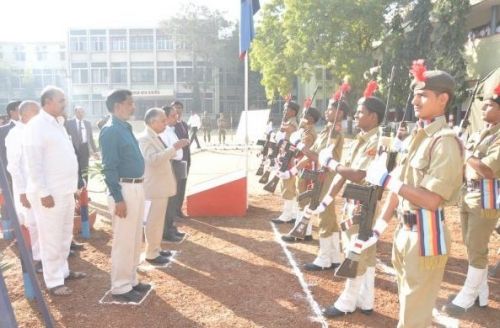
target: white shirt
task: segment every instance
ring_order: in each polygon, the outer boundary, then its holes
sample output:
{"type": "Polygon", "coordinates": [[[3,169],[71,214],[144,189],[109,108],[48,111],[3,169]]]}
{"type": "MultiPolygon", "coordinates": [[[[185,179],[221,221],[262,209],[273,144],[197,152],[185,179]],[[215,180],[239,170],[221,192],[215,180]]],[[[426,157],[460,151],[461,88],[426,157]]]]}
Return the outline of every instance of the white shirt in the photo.
{"type": "Polygon", "coordinates": [[[84,120],[79,120],[79,119],[75,117],[76,126],[77,130],[80,134],[82,139],[81,140],[82,144],[88,142],[87,140],[87,136],[84,120]],[[80,123],[81,125],[81,130],[80,127],[80,123]]]}
{"type": "Polygon", "coordinates": [[[24,153],[28,168],[27,193],[37,193],[40,198],[52,195],[65,195],[70,193],[74,193],[77,189],[78,173],[78,167],[77,160],[72,143],[63,125],[42,109],[39,114],[32,118],[25,128],[24,141],[24,153]]]}
{"type": "Polygon", "coordinates": [[[22,122],[16,122],[16,124],[9,132],[5,140],[7,161],[8,161],[7,170],[11,175],[13,184],[14,194],[25,194],[26,192],[28,170],[27,169],[27,164],[24,158],[23,149],[23,142],[25,126],[22,122]]]}
{"type": "Polygon", "coordinates": [[[199,128],[201,127],[201,121],[200,117],[196,114],[192,114],[189,119],[187,123],[190,127],[194,127],[199,128]]]}
{"type": "MultiPolygon", "coordinates": [[[[174,144],[179,140],[176,134],[175,133],[175,127],[173,126],[167,126],[165,130],[161,133],[159,135],[160,137],[167,146],[168,147],[173,147],[174,144]]],[[[171,159],[175,160],[182,160],[183,154],[182,148],[176,151],[176,155],[171,159]]]]}

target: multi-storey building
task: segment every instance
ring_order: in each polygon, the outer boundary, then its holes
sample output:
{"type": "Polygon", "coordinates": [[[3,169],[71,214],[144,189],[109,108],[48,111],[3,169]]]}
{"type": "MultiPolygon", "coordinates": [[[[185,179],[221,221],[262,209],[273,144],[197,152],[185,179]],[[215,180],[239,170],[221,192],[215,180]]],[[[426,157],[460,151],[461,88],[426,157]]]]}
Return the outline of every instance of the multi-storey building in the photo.
{"type": "Polygon", "coordinates": [[[66,46],[64,42],[30,43],[8,42],[0,42],[0,111],[3,116],[3,109],[10,100],[17,99],[38,99],[41,90],[47,85],[56,85],[66,90],[68,84],[67,65],[67,59],[66,46]]]}
{"type": "Polygon", "coordinates": [[[164,33],[159,29],[153,28],[125,29],[71,29],[68,34],[68,69],[72,83],[69,97],[74,105],[82,105],[88,109],[89,116],[98,117],[107,113],[103,99],[110,90],[120,88],[130,89],[133,93],[136,104],[136,117],[141,118],[149,107],[160,107],[176,99],[183,101],[187,111],[197,111],[218,112],[218,102],[214,94],[216,82],[213,68],[207,63],[200,61],[193,63],[193,54],[189,46],[179,38],[164,33]],[[201,102],[193,105],[194,94],[193,81],[198,82],[201,102]]]}

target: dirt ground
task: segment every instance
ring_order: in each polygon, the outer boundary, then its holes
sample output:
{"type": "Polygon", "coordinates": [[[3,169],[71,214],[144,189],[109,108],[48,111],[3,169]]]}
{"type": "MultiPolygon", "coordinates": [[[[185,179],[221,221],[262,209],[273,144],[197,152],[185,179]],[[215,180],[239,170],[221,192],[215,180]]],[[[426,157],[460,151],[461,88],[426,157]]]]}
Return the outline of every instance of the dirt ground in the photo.
{"type": "MultiPolygon", "coordinates": [[[[109,288],[111,228],[102,194],[91,194],[93,207],[100,209],[96,226],[89,240],[77,240],[85,243],[85,249],[77,256],[70,258],[70,268],[88,273],[88,278],[67,284],[75,291],[70,297],[55,297],[44,293],[58,327],[321,327],[322,323],[316,317],[282,247],[277,241],[270,219],[280,214],[281,202],[279,196],[263,193],[252,171],[249,176],[250,184],[249,208],[246,218],[226,218],[204,217],[179,220],[178,226],[189,235],[180,244],[164,243],[165,248],[178,251],[173,262],[165,268],[156,269],[144,264],[139,269],[140,280],[154,284],[154,289],[142,305],[103,305],[98,302],[109,288]]],[[[377,257],[384,264],[377,269],[375,311],[370,317],[358,312],[340,319],[325,321],[331,327],[394,327],[397,323],[398,306],[397,289],[393,276],[383,269],[390,265],[391,241],[393,225],[380,240],[377,257]]],[[[17,250],[14,243],[1,240],[0,247],[5,261],[15,264],[4,273],[19,327],[43,327],[35,302],[29,302],[24,299],[20,264],[16,257],[17,250]]],[[[466,251],[461,241],[459,220],[456,209],[447,209],[447,219],[453,238],[452,249],[436,308],[440,309],[450,293],[456,293],[464,281],[467,268],[466,251]]],[[[487,309],[474,308],[460,319],[460,327],[500,327],[500,278],[490,278],[490,303],[487,309]]],[[[314,299],[322,307],[330,305],[343,290],[343,279],[334,277],[332,271],[309,273],[301,270],[314,299]]],[[[316,227],[313,242],[292,244],[288,248],[299,267],[313,260],[317,252],[318,238],[316,227]]],[[[226,160],[217,162],[231,167],[243,165],[242,154],[224,150],[218,154],[226,160]]],[[[500,247],[500,238],[495,233],[490,242],[490,265],[494,264],[500,258],[495,254],[500,247]]],[[[192,170],[194,184],[206,170],[195,164],[192,170]]],[[[207,152],[194,155],[194,162],[207,163],[202,159],[215,156],[207,152]]],[[[286,233],[291,226],[284,225],[277,227],[281,233],[286,233]]],[[[249,170],[254,171],[258,163],[252,162],[249,170]]]]}

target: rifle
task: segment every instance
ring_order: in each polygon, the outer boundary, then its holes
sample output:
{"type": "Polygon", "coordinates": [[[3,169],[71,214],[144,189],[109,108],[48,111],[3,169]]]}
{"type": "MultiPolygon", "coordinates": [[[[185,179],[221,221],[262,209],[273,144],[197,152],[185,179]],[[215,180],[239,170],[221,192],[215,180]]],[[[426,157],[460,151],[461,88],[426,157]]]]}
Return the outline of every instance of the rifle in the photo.
{"type": "MultiPolygon", "coordinates": [[[[321,190],[323,186],[324,180],[324,175],[325,171],[321,169],[316,171],[315,170],[303,169],[300,175],[300,179],[310,180],[312,183],[312,188],[305,191],[298,195],[297,200],[299,202],[305,199],[310,199],[309,204],[309,209],[314,210],[319,206],[321,200],[320,197],[321,190]]],[[[301,221],[290,231],[289,235],[298,238],[302,239],[305,237],[306,229],[311,217],[310,212],[306,211],[302,217],[301,221]]]]}
{"type": "Polygon", "coordinates": [[[264,140],[261,139],[257,140],[257,145],[262,146],[263,146],[263,148],[261,152],[262,160],[258,169],[256,173],[257,176],[262,176],[264,172],[265,164],[268,154],[273,142],[270,141],[271,137],[272,131],[269,131],[266,135],[266,139],[264,140]]]}
{"type": "Polygon", "coordinates": [[[481,81],[480,77],[478,77],[477,81],[473,90],[465,115],[460,124],[459,129],[458,137],[461,138],[463,134],[469,125],[470,124],[469,117],[472,110],[472,106],[474,102],[475,97],[479,88],[481,81]]]}
{"type": "MultiPolygon", "coordinates": [[[[297,156],[300,151],[293,145],[288,141],[283,141],[287,144],[284,145],[284,151],[285,153],[279,160],[281,163],[279,171],[284,173],[288,168],[292,160],[297,156]]],[[[269,192],[274,193],[280,179],[276,174],[263,188],[265,190],[269,192]]]]}
{"type": "Polygon", "coordinates": [[[264,172],[259,180],[259,183],[264,184],[268,183],[270,174],[271,172],[271,168],[274,167],[276,159],[278,155],[280,146],[281,146],[282,142],[283,141],[281,141],[277,143],[275,142],[270,142],[268,152],[267,161],[269,161],[269,165],[268,169],[264,172]],[[270,148],[271,152],[269,154],[269,150],[270,148]]]}
{"type": "Polygon", "coordinates": [[[390,78],[389,83],[388,95],[387,96],[385,112],[383,123],[379,127],[379,131],[380,135],[379,140],[377,147],[377,154],[379,155],[384,152],[388,153],[387,154],[387,162],[386,164],[388,172],[390,172],[395,168],[396,162],[398,152],[392,149],[393,137],[393,132],[391,126],[387,124],[387,114],[389,107],[390,98],[394,75],[395,68],[396,67],[392,66],[390,78]]]}
{"type": "MultiPolygon", "coordinates": [[[[359,201],[361,209],[360,213],[358,215],[359,227],[358,240],[367,241],[372,235],[372,225],[375,214],[380,188],[377,186],[365,186],[348,183],[345,188],[342,197],[359,201]]],[[[336,276],[348,278],[356,278],[360,255],[351,251],[348,256],[338,268],[335,273],[336,276]]]]}

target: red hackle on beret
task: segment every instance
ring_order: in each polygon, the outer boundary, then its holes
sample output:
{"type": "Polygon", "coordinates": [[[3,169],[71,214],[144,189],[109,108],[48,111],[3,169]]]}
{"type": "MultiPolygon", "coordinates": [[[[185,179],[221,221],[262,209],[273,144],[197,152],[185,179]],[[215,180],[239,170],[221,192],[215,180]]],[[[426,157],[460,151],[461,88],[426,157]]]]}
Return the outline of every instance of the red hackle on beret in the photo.
{"type": "Polygon", "coordinates": [[[412,67],[410,71],[410,72],[414,77],[416,81],[422,82],[426,81],[426,78],[424,73],[426,72],[426,67],[424,61],[424,59],[413,60],[412,67]]]}
{"type": "Polygon", "coordinates": [[[378,85],[376,81],[375,80],[371,80],[367,85],[364,91],[363,96],[366,98],[371,97],[376,90],[378,90],[378,85]]]}

